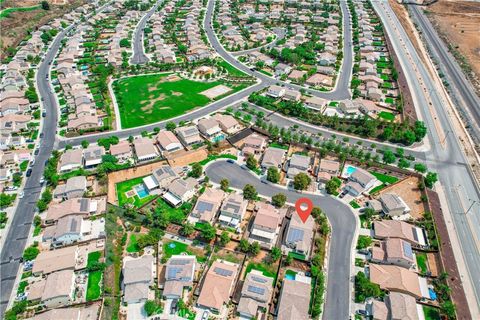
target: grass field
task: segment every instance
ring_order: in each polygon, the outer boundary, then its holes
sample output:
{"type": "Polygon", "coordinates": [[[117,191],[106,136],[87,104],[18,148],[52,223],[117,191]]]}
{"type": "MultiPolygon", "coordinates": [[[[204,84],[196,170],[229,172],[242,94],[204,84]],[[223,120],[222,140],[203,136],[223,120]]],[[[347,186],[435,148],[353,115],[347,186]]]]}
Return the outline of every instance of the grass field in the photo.
{"type": "Polygon", "coordinates": [[[155,198],[156,197],[152,195],[148,195],[141,199],[136,195],[129,198],[126,196],[126,192],[130,191],[135,186],[139,184],[143,183],[143,177],[137,178],[118,183],[116,185],[116,189],[118,201],[119,206],[123,206],[128,203],[132,204],[136,207],[140,207],[144,204],[155,198]]]}
{"type": "Polygon", "coordinates": [[[102,271],[97,271],[93,272],[90,272],[88,276],[88,280],[86,296],[86,301],[91,301],[95,300],[99,298],[101,294],[101,287],[102,271]]]}
{"type": "Polygon", "coordinates": [[[227,62],[225,61],[221,61],[218,65],[224,67],[231,76],[238,77],[244,77],[248,75],[236,68],[227,62]]]}
{"type": "Polygon", "coordinates": [[[126,249],[127,252],[131,253],[140,251],[140,249],[137,242],[137,235],[135,234],[131,234],[130,237],[127,248],[126,249]]]}
{"type": "Polygon", "coordinates": [[[416,260],[418,268],[421,272],[422,273],[424,274],[428,272],[427,261],[427,255],[424,253],[417,252],[416,255],[416,260]]]}
{"type": "Polygon", "coordinates": [[[232,88],[229,94],[239,90],[245,87],[245,85],[233,86],[220,81],[208,82],[198,82],[185,79],[181,79],[176,81],[166,81],[166,77],[170,74],[156,74],[124,78],[114,82],[113,86],[119,110],[121,123],[122,128],[131,128],[153,123],[175,117],[183,114],[196,108],[202,107],[213,101],[200,93],[216,86],[224,84],[232,88]]]}
{"type": "Polygon", "coordinates": [[[1,11],[0,12],[0,20],[9,17],[10,13],[17,12],[24,12],[33,11],[39,9],[40,9],[40,5],[35,5],[37,6],[25,7],[8,8],[1,11]]]}
{"type": "Polygon", "coordinates": [[[395,119],[395,115],[392,113],[383,111],[378,114],[379,117],[388,121],[393,121],[395,119]]]}

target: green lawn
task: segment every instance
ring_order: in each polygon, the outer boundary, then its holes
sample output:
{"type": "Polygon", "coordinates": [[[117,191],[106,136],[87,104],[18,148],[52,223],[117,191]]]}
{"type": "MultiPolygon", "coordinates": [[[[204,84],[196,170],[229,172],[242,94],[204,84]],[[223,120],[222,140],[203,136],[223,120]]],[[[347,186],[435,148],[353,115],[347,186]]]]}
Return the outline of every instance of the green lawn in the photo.
{"type": "Polygon", "coordinates": [[[86,296],[86,302],[95,300],[99,298],[101,294],[101,287],[102,271],[95,271],[89,273],[88,280],[86,296]]]}
{"type": "Polygon", "coordinates": [[[261,271],[264,276],[274,278],[276,277],[276,273],[275,268],[271,265],[267,265],[262,263],[258,263],[250,262],[247,266],[245,274],[245,276],[250,272],[253,270],[261,271]]]}
{"type": "Polygon", "coordinates": [[[244,72],[236,68],[227,62],[228,61],[222,60],[218,65],[225,68],[230,75],[236,77],[244,77],[248,75],[244,73],[244,72]]]}
{"type": "Polygon", "coordinates": [[[439,311],[436,308],[432,307],[423,305],[422,307],[424,312],[425,320],[439,320],[441,319],[439,311]]]}
{"type": "Polygon", "coordinates": [[[389,104],[394,104],[395,102],[396,101],[392,98],[390,97],[386,97],[388,98],[385,98],[385,102],[389,104]]]}
{"type": "Polygon", "coordinates": [[[370,171],[371,174],[374,175],[377,179],[383,183],[386,183],[391,184],[396,183],[399,179],[396,177],[380,173],[374,171],[370,171]]]}
{"type": "Polygon", "coordinates": [[[351,200],[353,201],[349,201],[351,202],[349,203],[351,207],[355,209],[359,209],[361,207],[355,200],[351,200]]]}
{"type": "Polygon", "coordinates": [[[136,234],[131,234],[130,237],[127,248],[126,249],[127,252],[131,253],[140,251],[140,249],[137,242],[137,238],[136,234]]]}
{"type": "Polygon", "coordinates": [[[261,69],[257,71],[259,71],[259,72],[264,74],[268,76],[273,76],[273,74],[270,74],[272,73],[266,71],[262,69],[261,69]]]}
{"type": "Polygon", "coordinates": [[[176,208],[171,207],[171,206],[162,199],[158,199],[156,205],[157,209],[167,213],[169,221],[178,223],[182,223],[185,219],[187,215],[191,210],[193,206],[191,203],[187,202],[188,203],[183,203],[180,207],[176,208]]]}
{"type": "Polygon", "coordinates": [[[389,112],[388,112],[383,111],[378,114],[379,117],[388,121],[393,121],[395,119],[395,115],[393,113],[389,112]]]}
{"type": "Polygon", "coordinates": [[[419,269],[422,274],[426,274],[428,272],[427,259],[427,255],[424,253],[417,252],[416,255],[416,259],[417,265],[419,269]]]}
{"type": "Polygon", "coordinates": [[[298,253],[294,252],[290,252],[289,251],[288,256],[290,256],[295,259],[300,260],[305,260],[306,258],[307,257],[303,254],[298,253]]]}
{"type": "Polygon", "coordinates": [[[194,320],[196,316],[196,313],[191,311],[187,308],[182,308],[178,310],[178,315],[183,318],[191,320],[194,320]]]}
{"type": "Polygon", "coordinates": [[[136,76],[116,80],[113,84],[115,94],[119,108],[121,124],[122,128],[132,128],[172,118],[184,114],[189,111],[206,105],[212,101],[212,100],[199,93],[222,84],[229,86],[234,89],[228,93],[230,94],[245,87],[245,85],[233,86],[220,81],[208,82],[199,82],[183,79],[173,82],[164,80],[170,74],[156,74],[152,75],[136,76]]]}
{"type": "Polygon", "coordinates": [[[29,161],[28,160],[24,160],[26,161],[21,162],[19,166],[21,171],[23,172],[27,170],[29,161]]]}
{"type": "Polygon", "coordinates": [[[28,285],[28,281],[24,280],[19,283],[17,291],[17,295],[20,294],[24,293],[25,291],[25,289],[28,285]]]}
{"type": "Polygon", "coordinates": [[[141,199],[135,194],[133,197],[127,198],[126,192],[130,191],[135,186],[143,183],[143,177],[138,177],[140,178],[136,178],[122,182],[116,184],[116,189],[118,201],[119,206],[123,206],[126,204],[132,204],[136,207],[141,207],[141,206],[155,198],[156,196],[152,195],[148,195],[141,199]]]}
{"type": "Polygon", "coordinates": [[[101,251],[94,251],[96,252],[91,252],[88,254],[87,261],[87,268],[91,266],[95,263],[98,262],[101,256],[101,251]]]}
{"type": "Polygon", "coordinates": [[[269,144],[269,147],[280,148],[278,149],[288,150],[289,146],[287,145],[281,144],[277,142],[273,142],[269,144]]]}
{"type": "Polygon", "coordinates": [[[174,241],[168,241],[170,242],[165,242],[163,245],[163,253],[164,257],[169,258],[173,255],[178,255],[182,253],[186,253],[187,251],[188,245],[182,242],[174,241]]]}

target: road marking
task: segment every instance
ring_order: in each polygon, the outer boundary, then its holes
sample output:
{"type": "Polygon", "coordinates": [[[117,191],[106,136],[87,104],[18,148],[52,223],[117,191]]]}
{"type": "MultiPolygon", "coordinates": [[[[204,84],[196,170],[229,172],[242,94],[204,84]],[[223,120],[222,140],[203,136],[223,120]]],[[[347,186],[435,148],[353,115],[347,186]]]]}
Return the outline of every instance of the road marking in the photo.
{"type": "MultiPolygon", "coordinates": [[[[468,213],[465,217],[466,222],[467,220],[467,224],[475,244],[477,251],[477,253],[480,252],[480,242],[476,234],[473,230],[471,219],[469,214],[468,213]]],[[[461,197],[459,192],[459,188],[464,188],[460,185],[454,188],[460,205],[463,211],[459,214],[465,215],[466,209],[470,206],[465,206],[463,202],[463,197],[461,197]]]]}

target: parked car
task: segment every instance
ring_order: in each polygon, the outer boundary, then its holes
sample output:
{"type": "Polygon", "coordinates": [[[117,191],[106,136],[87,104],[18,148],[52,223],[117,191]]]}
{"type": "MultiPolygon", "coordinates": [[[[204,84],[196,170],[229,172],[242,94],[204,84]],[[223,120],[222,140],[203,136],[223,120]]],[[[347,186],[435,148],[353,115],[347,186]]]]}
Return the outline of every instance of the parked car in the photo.
{"type": "Polygon", "coordinates": [[[22,190],[19,194],[19,198],[22,199],[24,197],[24,193],[22,190]]]}
{"type": "Polygon", "coordinates": [[[39,153],[39,149],[37,149],[34,151],[34,155],[38,155],[39,153]]]}
{"type": "Polygon", "coordinates": [[[26,176],[29,177],[30,177],[32,173],[32,169],[28,169],[26,173],[26,176]]]}

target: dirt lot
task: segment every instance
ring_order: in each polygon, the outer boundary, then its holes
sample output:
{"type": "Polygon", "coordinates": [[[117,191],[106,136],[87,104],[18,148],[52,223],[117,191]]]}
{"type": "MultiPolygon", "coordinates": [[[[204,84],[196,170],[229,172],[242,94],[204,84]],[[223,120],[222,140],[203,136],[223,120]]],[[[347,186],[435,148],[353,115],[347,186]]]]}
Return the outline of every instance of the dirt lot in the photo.
{"type": "MultiPolygon", "coordinates": [[[[0,20],[1,39],[0,42],[0,58],[3,59],[7,56],[7,48],[11,47],[15,48],[26,36],[29,29],[34,30],[57,17],[62,16],[73,9],[82,5],[88,1],[85,0],[65,0],[66,4],[64,5],[54,5],[59,1],[50,1],[50,10],[46,11],[42,9],[24,12],[12,12],[9,17],[0,20]]],[[[27,7],[34,6],[40,3],[40,0],[6,0],[1,5],[2,9],[18,7],[27,7]]]]}
{"type": "Polygon", "coordinates": [[[458,50],[467,60],[476,76],[475,83],[477,90],[480,89],[480,3],[471,1],[445,0],[440,0],[435,3],[427,7],[428,16],[447,43],[451,43],[458,48],[458,50]]]}
{"type": "Polygon", "coordinates": [[[405,202],[411,210],[410,214],[414,219],[418,219],[422,217],[425,210],[425,204],[421,200],[421,192],[418,188],[419,179],[415,177],[410,177],[400,182],[395,184],[394,184],[380,191],[380,194],[390,193],[392,192],[400,195],[405,202]]]}

